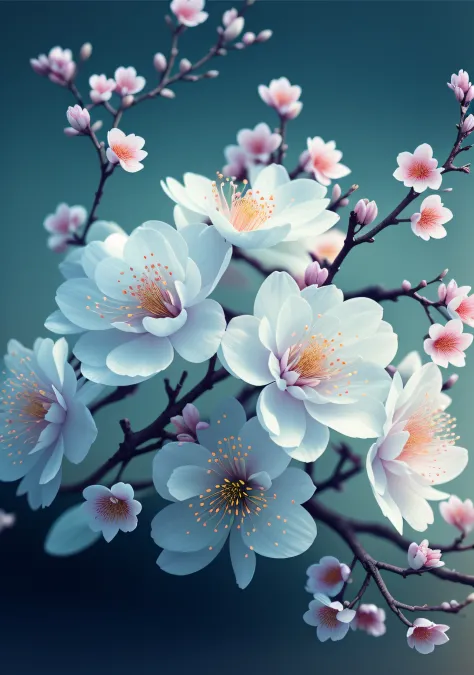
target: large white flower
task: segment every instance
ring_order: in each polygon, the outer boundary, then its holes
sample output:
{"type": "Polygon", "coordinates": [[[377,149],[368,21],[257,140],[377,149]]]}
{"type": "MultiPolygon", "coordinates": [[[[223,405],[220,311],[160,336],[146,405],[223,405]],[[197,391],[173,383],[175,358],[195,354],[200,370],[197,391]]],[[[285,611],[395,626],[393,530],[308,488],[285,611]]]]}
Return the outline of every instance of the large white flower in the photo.
{"type": "Polygon", "coordinates": [[[258,418],[274,442],[285,448],[291,456],[302,461],[315,461],[328,445],[330,427],[350,437],[370,438],[380,436],[385,418],[384,402],[390,387],[390,379],[384,368],[392,359],[397,349],[397,338],[390,325],[382,320],[382,309],[378,303],[366,298],[358,298],[344,302],[342,292],[334,286],[318,287],[312,286],[300,291],[295,281],[286,272],[274,272],[263,283],[256,297],[253,316],[240,316],[232,319],[223,338],[219,355],[226,368],[235,376],[255,386],[265,386],[259,397],[257,407],[258,418]]]}
{"type": "MultiPolygon", "coordinates": [[[[185,360],[195,363],[205,361],[216,353],[225,327],[224,313],[220,305],[206,297],[212,292],[228,265],[231,257],[231,247],[223,241],[214,228],[201,224],[190,225],[179,233],[168,224],[158,221],[147,221],[129,236],[114,233],[104,242],[93,242],[84,248],[80,262],[86,276],[67,279],[57,291],[56,299],[63,316],[80,330],[85,331],[75,345],[74,353],[82,363],[82,373],[90,380],[109,385],[125,385],[143,381],[168,367],[173,360],[175,349],[185,360]]],[[[56,327],[50,317],[46,325],[53,330],[60,327],[59,317],[56,327]]]]}
{"type": "Polygon", "coordinates": [[[290,242],[325,232],[340,219],[336,213],[325,210],[331,200],[325,198],[327,190],[311,179],[297,179],[292,182],[284,166],[273,164],[262,169],[251,186],[245,183],[241,186],[219,174],[217,182],[196,174],[188,173],[184,175],[184,186],[171,177],[161,184],[165,192],[179,206],[175,210],[175,220],[179,229],[181,224],[205,218],[210,220],[223,237],[232,244],[245,249],[258,249],[272,247],[284,241],[290,242]]]}
{"type": "Polygon", "coordinates": [[[387,416],[383,436],[370,448],[367,458],[367,472],[376,499],[384,515],[389,518],[398,531],[402,532],[404,519],[416,531],[423,531],[434,521],[433,512],[427,500],[442,500],[449,496],[432,487],[455,479],[464,469],[468,460],[467,450],[453,444],[458,440],[453,429],[454,420],[445,411],[452,400],[442,392],[442,378],[439,368],[431,362],[416,370],[404,387],[400,375],[395,373],[386,406],[387,416]]]}

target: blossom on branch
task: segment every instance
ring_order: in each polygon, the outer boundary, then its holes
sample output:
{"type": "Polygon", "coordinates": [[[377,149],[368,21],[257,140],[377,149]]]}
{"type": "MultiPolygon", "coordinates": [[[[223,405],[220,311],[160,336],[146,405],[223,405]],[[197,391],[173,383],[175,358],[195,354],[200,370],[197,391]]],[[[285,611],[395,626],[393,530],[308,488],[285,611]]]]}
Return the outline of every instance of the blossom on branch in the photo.
{"type": "Polygon", "coordinates": [[[70,207],[64,203],[58,205],[55,213],[47,216],[44,222],[44,226],[46,230],[50,235],[48,239],[48,247],[55,252],[60,253],[64,252],[72,235],[76,233],[85,222],[87,217],[87,213],[84,207],[78,205],[70,207]]]}
{"type": "Polygon", "coordinates": [[[324,285],[329,273],[327,268],[321,268],[320,264],[316,260],[308,265],[305,271],[304,278],[304,286],[312,286],[310,285],[320,286],[324,285]]]}
{"type": "Polygon", "coordinates": [[[446,564],[441,559],[441,551],[438,549],[434,550],[429,548],[429,543],[427,539],[424,539],[419,545],[413,542],[408,549],[408,563],[411,568],[417,570],[421,569],[423,567],[432,569],[444,566],[446,564]]]}
{"type": "Polygon", "coordinates": [[[137,75],[137,70],[133,67],[118,67],[115,72],[114,77],[116,85],[115,92],[122,97],[139,93],[145,87],[146,81],[144,77],[137,75]]]}
{"type": "Polygon", "coordinates": [[[459,319],[468,326],[474,327],[474,295],[468,296],[471,290],[471,286],[458,286],[454,279],[447,284],[440,284],[438,291],[438,298],[446,305],[449,315],[454,319],[459,319]]]}
{"type": "Polygon", "coordinates": [[[318,564],[311,565],[307,570],[308,580],[306,586],[306,590],[312,594],[323,593],[330,597],[337,596],[349,578],[352,570],[345,563],[340,563],[338,559],[332,556],[324,556],[318,564]]]}
{"type": "Polygon", "coordinates": [[[344,177],[351,173],[351,170],[346,166],[340,163],[343,155],[342,152],[336,149],[336,145],[334,141],[324,142],[321,137],[307,138],[309,157],[305,166],[305,170],[313,173],[317,181],[324,186],[329,186],[332,180],[344,177]]]}
{"type": "Polygon", "coordinates": [[[219,357],[231,374],[252,385],[264,387],[258,399],[257,412],[260,421],[274,442],[283,447],[293,457],[302,461],[314,461],[325,451],[329,440],[329,427],[350,437],[371,438],[381,435],[385,417],[384,402],[390,387],[390,378],[385,370],[397,350],[397,338],[390,325],[382,320],[383,311],[380,305],[365,297],[344,302],[342,292],[334,286],[311,286],[300,291],[296,281],[284,272],[274,272],[262,283],[255,300],[253,316],[243,315],[232,319],[222,340],[219,357]]]}
{"type": "Polygon", "coordinates": [[[104,539],[109,543],[119,531],[130,532],[136,529],[138,522],[137,515],[143,510],[140,502],[134,499],[134,491],[131,485],[120,482],[113,485],[110,489],[101,485],[93,485],[88,487],[83,491],[83,495],[86,500],[82,507],[86,514],[90,529],[94,532],[102,532],[104,539]]]}
{"type": "Polygon", "coordinates": [[[433,512],[427,500],[443,500],[449,495],[433,488],[456,478],[465,469],[468,459],[467,449],[454,445],[459,438],[453,430],[455,421],[445,410],[452,400],[441,391],[443,385],[440,369],[435,365],[430,363],[415,371],[404,387],[399,373],[395,373],[386,406],[387,416],[382,437],[372,445],[367,456],[367,472],[375,498],[383,513],[402,534],[404,519],[414,530],[423,531],[434,522],[433,512]]]}
{"type": "Polygon", "coordinates": [[[89,79],[89,84],[91,88],[90,95],[91,100],[96,104],[110,100],[113,91],[115,91],[116,83],[113,78],[107,78],[105,74],[98,75],[94,74],[89,79]]]}
{"type": "Polygon", "coordinates": [[[183,408],[182,415],[178,415],[170,418],[170,422],[175,426],[178,441],[183,442],[188,442],[192,443],[196,441],[196,435],[198,430],[209,428],[209,424],[200,420],[200,415],[198,409],[193,404],[189,403],[183,408]]]}
{"type": "Polygon", "coordinates": [[[419,618],[414,621],[413,626],[408,629],[407,634],[407,638],[408,646],[423,654],[428,654],[434,651],[435,646],[439,646],[449,641],[445,633],[449,630],[449,626],[442,624],[436,624],[424,618],[419,618]]]}
{"type": "Polygon", "coordinates": [[[86,108],[82,108],[78,105],[73,106],[69,106],[66,114],[68,121],[72,128],[79,133],[82,133],[89,129],[90,125],[90,116],[89,112],[86,108]]]}
{"type": "Polygon", "coordinates": [[[275,109],[279,115],[287,119],[293,119],[297,117],[301,111],[303,104],[299,100],[302,91],[300,86],[296,85],[292,85],[286,77],[279,77],[281,78],[271,80],[269,86],[259,85],[258,92],[262,100],[269,106],[275,109]]]}
{"type": "Polygon", "coordinates": [[[456,496],[452,495],[447,502],[442,502],[439,506],[441,515],[447,523],[455,527],[464,535],[469,534],[474,528],[474,506],[471,499],[467,499],[463,502],[456,496]]]}
{"type": "Polygon", "coordinates": [[[396,179],[403,182],[406,187],[413,188],[416,192],[421,193],[430,188],[436,191],[441,187],[443,167],[438,167],[438,161],[433,158],[433,151],[430,145],[425,143],[417,147],[413,153],[407,152],[400,153],[397,157],[397,162],[399,166],[393,174],[396,179]]]}
{"type": "Polygon", "coordinates": [[[474,98],[474,87],[469,80],[469,75],[467,71],[460,69],[457,75],[455,73],[451,75],[451,81],[447,85],[454,93],[459,103],[466,105],[474,98]]]}
{"type": "Polygon", "coordinates": [[[315,521],[301,505],[313,495],[315,488],[309,476],[301,469],[287,468],[290,460],[287,454],[271,441],[254,416],[247,421],[244,409],[236,399],[228,399],[221,402],[213,412],[209,429],[197,429],[198,443],[168,443],[156,454],[153,464],[153,478],[156,490],[165,499],[175,502],[158,513],[152,523],[152,538],[163,550],[157,561],[160,568],[174,575],[188,575],[206,567],[219,553],[228,539],[232,565],[238,586],[243,589],[247,587],[254,575],[257,554],[272,558],[288,558],[301,554],[310,547],[316,536],[315,521]]]}
{"type": "Polygon", "coordinates": [[[473,340],[472,334],[464,334],[462,321],[458,319],[452,319],[443,326],[437,323],[430,326],[429,331],[429,338],[424,340],[424,350],[431,358],[434,363],[445,368],[450,364],[459,367],[465,366],[465,356],[464,352],[471,344],[473,340]]]}
{"type": "Polygon", "coordinates": [[[316,628],[317,637],[322,643],[328,640],[339,641],[345,637],[356,614],[354,610],[346,608],[338,601],[332,602],[326,595],[320,594],[316,594],[314,600],[310,601],[308,611],[304,614],[303,619],[307,624],[316,628]]]}
{"type": "Polygon", "coordinates": [[[116,127],[108,131],[107,138],[109,145],[106,152],[107,158],[111,164],[121,163],[120,165],[126,172],[136,172],[144,168],[141,161],[149,154],[142,149],[145,143],[143,138],[134,134],[125,135],[125,133],[116,127]]]}
{"type": "Polygon", "coordinates": [[[243,129],[238,132],[237,139],[239,145],[244,151],[253,161],[257,160],[265,164],[272,153],[281,145],[282,139],[281,135],[277,133],[272,133],[269,126],[265,123],[258,123],[253,130],[249,129],[243,129]]]}
{"type": "Polygon", "coordinates": [[[228,163],[224,166],[222,171],[224,176],[233,178],[236,180],[242,180],[246,177],[248,169],[253,165],[247,153],[238,145],[230,145],[225,147],[224,151],[224,155],[228,163]]]}
{"type": "Polygon", "coordinates": [[[66,86],[74,77],[76,70],[76,65],[73,60],[71,50],[67,49],[64,50],[58,46],[51,49],[48,55],[43,54],[39,55],[37,59],[31,59],[30,63],[34,71],[39,75],[48,76],[51,81],[62,86],[66,86]]]}
{"type": "Polygon", "coordinates": [[[440,195],[431,195],[425,198],[421,204],[420,211],[410,216],[412,232],[427,242],[431,238],[440,239],[447,235],[446,229],[443,226],[453,218],[453,214],[451,210],[443,206],[440,195]]]}
{"type": "Polygon", "coordinates": [[[171,10],[176,17],[179,23],[187,27],[194,27],[204,22],[208,17],[208,12],[203,11],[205,4],[205,0],[172,0],[170,7],[171,10]]]}
{"type": "Polygon", "coordinates": [[[385,611],[373,604],[362,604],[357,608],[355,616],[350,625],[352,630],[361,630],[374,637],[380,637],[386,633],[386,627],[385,623],[386,617],[385,611]]]}
{"type": "Polygon", "coordinates": [[[362,199],[357,202],[353,212],[357,215],[357,223],[363,226],[371,224],[376,218],[378,214],[378,209],[377,205],[375,201],[370,201],[367,199],[362,199]]]}

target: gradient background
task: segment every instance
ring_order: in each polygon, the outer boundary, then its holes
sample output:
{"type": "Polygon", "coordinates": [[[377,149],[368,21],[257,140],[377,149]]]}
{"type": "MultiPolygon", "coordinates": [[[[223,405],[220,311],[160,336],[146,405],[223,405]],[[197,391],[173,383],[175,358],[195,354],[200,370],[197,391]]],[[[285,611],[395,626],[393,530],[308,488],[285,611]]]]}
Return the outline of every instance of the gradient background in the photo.
{"type": "MultiPolygon", "coordinates": [[[[310,552],[289,562],[259,558],[255,580],[244,593],[236,587],[226,551],[207,570],[183,579],[161,573],[154,563],[159,551],[149,537],[149,522],[161,504],[157,496],[146,498],[137,531],[68,559],[51,559],[42,550],[45,533],[57,516],[78,498],[60,496],[49,510],[33,513],[14,496],[15,486],[3,484],[0,489],[0,507],[17,512],[18,526],[0,536],[0,597],[1,671],[7,675],[152,674],[196,673],[236,675],[246,671],[296,675],[322,669],[335,673],[356,671],[413,674],[426,665],[432,674],[471,671],[473,612],[449,618],[451,643],[426,660],[406,647],[404,626],[389,615],[387,636],[377,640],[352,631],[343,643],[320,644],[301,618],[310,598],[304,589],[306,567],[327,553],[349,561],[349,551],[323,526],[310,552]]],[[[122,129],[146,137],[145,170],[135,175],[117,171],[106,190],[98,216],[118,222],[129,231],[147,219],[171,219],[172,206],[160,189],[159,178],[193,171],[211,176],[222,166],[222,147],[234,141],[237,130],[263,121],[277,123],[257,94],[257,86],[283,74],[303,87],[304,112],[289,128],[288,168],[293,167],[308,135],[335,139],[353,173],[342,185],[361,184],[360,196],[375,198],[383,215],[401,199],[406,190],[392,178],[397,153],[428,141],[443,162],[454,139],[457,105],[445,83],[458,68],[474,69],[472,54],[473,5],[468,2],[307,2],[262,0],[248,14],[248,30],[274,29],[271,42],[219,60],[220,79],[176,86],[177,100],[152,100],[126,114],[122,129]]],[[[116,66],[133,64],[151,83],[155,77],[151,59],[156,51],[167,52],[170,37],[162,18],[168,3],[156,2],[4,2],[0,3],[3,124],[0,129],[3,166],[0,194],[2,209],[2,243],[0,253],[2,293],[1,346],[13,335],[29,346],[37,335],[45,335],[43,320],[55,307],[54,292],[61,280],[57,269],[58,257],[46,249],[42,219],[61,201],[89,206],[99,176],[93,149],[85,139],[66,139],[62,131],[69,94],[32,73],[27,60],[57,44],[77,50],[84,41],[92,41],[95,52],[77,82],[86,93],[88,76],[95,72],[112,74],[116,66]]],[[[413,236],[407,225],[384,232],[373,246],[360,247],[348,260],[337,280],[344,290],[377,282],[396,286],[403,279],[431,278],[448,266],[460,283],[470,283],[472,271],[472,177],[450,174],[444,182],[455,191],[445,195],[445,204],[455,212],[446,240],[425,242],[413,236]]],[[[98,414],[99,437],[84,465],[66,474],[69,481],[86,475],[114,451],[121,436],[117,421],[126,414],[137,430],[158,414],[164,403],[160,376],[142,386],[137,396],[98,414]]],[[[400,359],[408,350],[421,348],[427,320],[418,304],[404,300],[385,309],[400,338],[400,359]]],[[[435,603],[465,596],[463,591],[436,579],[389,579],[391,591],[402,601],[435,603]]],[[[328,493],[324,499],[333,506],[362,518],[381,518],[364,473],[343,493],[328,493]]],[[[454,411],[465,447],[472,447],[472,382],[474,359],[472,352],[454,393],[454,411]]],[[[220,13],[231,6],[228,2],[207,2],[211,17],[206,24],[185,34],[180,55],[195,60],[213,41],[220,13]]],[[[247,280],[240,290],[220,289],[218,297],[238,309],[250,309],[257,278],[243,267],[247,280]]],[[[367,542],[373,555],[404,566],[404,554],[373,540],[367,542]]],[[[459,496],[473,497],[473,466],[451,487],[459,496]]],[[[432,539],[449,541],[455,533],[438,521],[428,533],[432,539]]],[[[318,477],[326,476],[333,463],[330,450],[318,464],[318,477]]],[[[151,455],[127,477],[149,476],[151,455]]],[[[235,382],[209,394],[202,406],[205,411],[224,389],[235,391],[235,382]]],[[[450,563],[471,572],[471,553],[450,563]]],[[[183,366],[176,360],[170,377],[177,377],[183,366]]],[[[370,588],[367,598],[379,602],[378,594],[370,588]]],[[[197,366],[189,383],[203,372],[197,366]]],[[[353,443],[363,453],[368,443],[353,443]]]]}

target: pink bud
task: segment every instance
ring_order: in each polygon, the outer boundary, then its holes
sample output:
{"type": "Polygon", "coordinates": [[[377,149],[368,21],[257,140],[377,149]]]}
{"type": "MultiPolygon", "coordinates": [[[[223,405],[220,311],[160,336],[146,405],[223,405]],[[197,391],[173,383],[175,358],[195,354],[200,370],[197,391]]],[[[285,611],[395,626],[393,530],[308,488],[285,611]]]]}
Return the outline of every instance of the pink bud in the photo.
{"type": "Polygon", "coordinates": [[[233,20],[228,26],[224,32],[223,37],[226,42],[231,41],[237,38],[243,30],[245,21],[243,17],[239,16],[233,20]]]}
{"type": "Polygon", "coordinates": [[[328,276],[328,269],[322,268],[316,260],[308,265],[305,271],[304,277],[304,281],[306,286],[319,286],[323,285],[326,280],[328,276]]]}
{"type": "Polygon", "coordinates": [[[410,291],[412,287],[411,283],[407,280],[403,280],[402,284],[401,285],[402,289],[407,292],[408,291],[410,291]]]}
{"type": "Polygon", "coordinates": [[[420,282],[420,286],[423,288],[427,287],[428,284],[426,280],[421,280],[420,282]]]}
{"type": "Polygon", "coordinates": [[[171,89],[165,88],[161,90],[160,94],[161,96],[166,98],[171,99],[175,98],[176,95],[175,94],[171,89]]]}
{"type": "Polygon", "coordinates": [[[461,128],[462,132],[467,134],[471,132],[474,128],[474,115],[470,114],[464,120],[461,128]]]}
{"type": "Polygon", "coordinates": [[[78,105],[73,106],[69,106],[66,114],[68,121],[72,128],[76,130],[77,132],[82,133],[89,128],[90,124],[90,114],[86,108],[82,108],[78,105]]]}
{"type": "Polygon", "coordinates": [[[91,128],[94,132],[98,131],[102,128],[103,124],[104,123],[100,120],[98,120],[92,124],[91,128]]]}
{"type": "Polygon", "coordinates": [[[448,273],[449,272],[449,268],[446,268],[440,273],[439,278],[440,280],[444,278],[448,273]]]}
{"type": "Polygon", "coordinates": [[[242,36],[242,40],[245,45],[248,46],[254,43],[256,38],[256,37],[255,33],[251,32],[247,32],[242,36]]]}
{"type": "Polygon", "coordinates": [[[340,185],[336,183],[333,187],[332,192],[331,199],[332,203],[338,201],[342,193],[342,191],[340,185]]]}
{"type": "Polygon", "coordinates": [[[129,94],[129,95],[124,96],[122,99],[122,108],[127,108],[131,106],[133,104],[134,100],[134,96],[129,94]]]}
{"type": "Polygon", "coordinates": [[[340,206],[343,207],[347,206],[349,203],[349,199],[345,198],[340,201],[340,206]]]}
{"type": "Polygon", "coordinates": [[[192,65],[191,61],[185,58],[184,58],[180,60],[179,69],[182,74],[183,73],[187,72],[191,69],[192,65]]]}
{"type": "Polygon", "coordinates": [[[30,64],[34,71],[36,73],[42,76],[48,75],[50,68],[48,59],[46,55],[42,54],[36,59],[34,58],[30,59],[30,64]]]}
{"type": "Polygon", "coordinates": [[[69,137],[80,135],[80,132],[71,127],[67,127],[65,128],[64,129],[64,134],[69,137]]]}
{"type": "Polygon", "coordinates": [[[206,73],[205,72],[205,77],[208,78],[213,79],[219,76],[219,71],[215,70],[211,70],[206,73]]]}
{"type": "Polygon", "coordinates": [[[167,60],[163,53],[156,53],[153,59],[153,63],[156,70],[161,73],[165,71],[167,67],[167,60]]]}
{"type": "Polygon", "coordinates": [[[443,385],[443,390],[448,390],[452,388],[457,382],[459,378],[459,374],[452,374],[445,382],[443,385]]]}
{"type": "Polygon", "coordinates": [[[267,41],[272,37],[273,33],[273,31],[269,29],[266,29],[261,31],[258,35],[256,39],[257,42],[262,43],[267,41]]]}
{"type": "Polygon", "coordinates": [[[234,8],[231,9],[226,11],[225,11],[222,17],[222,22],[224,26],[224,27],[228,27],[238,16],[238,10],[234,8]]]}
{"type": "Polygon", "coordinates": [[[459,87],[456,86],[454,89],[454,93],[458,102],[462,103],[464,99],[464,94],[463,90],[459,87]]]}
{"type": "Polygon", "coordinates": [[[376,202],[372,200],[367,205],[367,212],[364,225],[368,225],[370,224],[377,218],[378,212],[378,208],[376,202]]]}
{"type": "Polygon", "coordinates": [[[449,610],[451,608],[449,603],[445,601],[441,603],[441,608],[444,610],[449,610]]]}
{"type": "Polygon", "coordinates": [[[467,104],[471,102],[474,98],[474,85],[471,85],[468,90],[465,96],[464,102],[467,104]]]}
{"type": "Polygon", "coordinates": [[[92,54],[93,48],[91,43],[89,42],[85,42],[80,49],[80,57],[82,61],[85,61],[89,59],[92,54]]]}
{"type": "Polygon", "coordinates": [[[378,208],[375,201],[370,201],[367,199],[360,199],[357,203],[354,209],[355,214],[356,212],[358,223],[361,225],[369,225],[374,221],[378,214],[378,208]]]}

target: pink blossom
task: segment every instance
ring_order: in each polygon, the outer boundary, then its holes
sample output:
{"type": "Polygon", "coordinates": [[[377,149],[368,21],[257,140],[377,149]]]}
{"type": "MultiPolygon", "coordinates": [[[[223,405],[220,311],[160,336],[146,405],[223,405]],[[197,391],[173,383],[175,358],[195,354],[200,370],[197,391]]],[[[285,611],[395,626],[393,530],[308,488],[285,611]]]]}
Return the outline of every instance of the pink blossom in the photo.
{"type": "Polygon", "coordinates": [[[473,340],[473,336],[469,334],[463,334],[463,325],[461,320],[454,319],[449,321],[446,325],[436,324],[431,325],[429,331],[429,338],[425,339],[424,344],[424,349],[427,354],[430,355],[433,362],[442,367],[447,367],[450,362],[453,366],[463,367],[465,364],[465,356],[464,351],[469,347],[473,340]]]}
{"type": "Polygon", "coordinates": [[[336,228],[332,228],[331,230],[316,237],[312,240],[309,250],[320,260],[326,260],[330,263],[334,262],[335,259],[342,248],[345,240],[345,234],[336,228]]]}
{"type": "Polygon", "coordinates": [[[456,281],[453,278],[447,285],[443,283],[438,287],[438,296],[440,301],[445,303],[446,307],[455,298],[459,296],[463,296],[468,295],[472,287],[468,286],[463,286],[459,287],[456,281]]]}
{"type": "Polygon", "coordinates": [[[296,85],[291,85],[290,81],[285,77],[272,80],[268,86],[262,85],[258,86],[258,91],[261,98],[266,104],[278,111],[280,115],[288,119],[293,119],[297,117],[301,111],[303,103],[299,101],[302,91],[300,86],[296,85]]]}
{"type": "Polygon", "coordinates": [[[356,611],[356,615],[351,623],[351,628],[354,630],[362,630],[374,637],[378,637],[384,635],[386,632],[386,627],[385,623],[386,615],[384,610],[373,604],[361,604],[356,611]]]}
{"type": "Polygon", "coordinates": [[[168,65],[167,60],[163,53],[159,52],[157,53],[156,53],[153,59],[153,63],[156,70],[161,73],[165,71],[168,65]]]}
{"type": "Polygon", "coordinates": [[[135,67],[120,67],[116,69],[114,76],[116,84],[116,88],[115,89],[116,93],[122,96],[139,93],[144,88],[146,81],[144,77],[138,76],[135,67]]]}
{"type": "Polygon", "coordinates": [[[255,33],[251,32],[246,32],[242,37],[242,41],[244,45],[249,46],[255,42],[256,37],[255,33]]]}
{"type": "Polygon", "coordinates": [[[208,428],[209,424],[200,420],[200,414],[197,408],[192,404],[187,404],[183,409],[182,414],[171,418],[171,423],[175,426],[177,433],[177,439],[181,442],[196,442],[196,431],[208,428]]]}
{"type": "Polygon", "coordinates": [[[91,100],[95,103],[98,103],[110,100],[112,93],[116,87],[116,81],[112,78],[107,78],[105,74],[93,75],[89,78],[89,84],[91,88],[90,95],[91,100]]]}
{"type": "Polygon", "coordinates": [[[205,0],[171,0],[170,8],[180,23],[188,27],[194,27],[204,22],[208,17],[208,12],[203,11],[205,4],[205,0]]]}
{"type": "Polygon", "coordinates": [[[465,535],[471,532],[474,528],[474,506],[471,499],[467,499],[463,502],[456,496],[452,495],[448,501],[440,503],[440,512],[444,520],[449,524],[457,528],[462,533],[465,535]]]}
{"type": "Polygon", "coordinates": [[[5,529],[13,527],[16,521],[16,518],[15,514],[6,512],[2,509],[0,509],[0,533],[5,529]]]}
{"type": "Polygon", "coordinates": [[[82,108],[78,105],[73,106],[69,106],[66,115],[69,123],[73,129],[80,133],[84,132],[85,130],[89,129],[90,123],[90,114],[86,108],[82,108]]]}
{"type": "Polygon", "coordinates": [[[349,629],[350,624],[355,617],[356,611],[344,607],[340,602],[331,602],[329,598],[322,594],[316,594],[314,600],[310,601],[308,611],[304,614],[303,619],[307,624],[316,628],[317,637],[322,643],[328,640],[339,641],[345,637],[349,629]]]}
{"type": "Polygon", "coordinates": [[[450,627],[443,624],[436,624],[424,618],[415,619],[413,626],[408,629],[407,634],[407,641],[410,648],[415,648],[420,654],[427,654],[433,652],[435,647],[447,643],[449,640],[445,633],[450,627]]]}
{"type": "Polygon", "coordinates": [[[233,177],[237,180],[241,180],[245,178],[249,160],[247,153],[239,146],[235,145],[229,145],[224,150],[225,157],[228,163],[223,168],[223,174],[227,177],[233,177]]]}
{"type": "Polygon", "coordinates": [[[474,127],[474,115],[472,114],[471,114],[467,116],[463,122],[461,129],[463,133],[468,134],[469,134],[473,131],[474,127]]]}
{"type": "Polygon", "coordinates": [[[86,61],[87,60],[91,57],[93,49],[92,45],[90,42],[86,42],[81,46],[80,51],[80,57],[82,61],[86,61]]]}
{"type": "Polygon", "coordinates": [[[232,20],[223,33],[223,38],[225,42],[229,42],[236,39],[241,33],[244,27],[245,22],[243,16],[238,16],[232,20]]]}
{"type": "Polygon", "coordinates": [[[267,41],[272,37],[273,33],[273,31],[269,29],[264,29],[257,35],[256,40],[257,42],[262,43],[267,41]]]}
{"type": "Polygon", "coordinates": [[[468,72],[461,69],[457,74],[452,74],[450,83],[447,83],[449,88],[453,90],[457,100],[461,103],[468,104],[474,97],[474,88],[469,80],[469,76],[468,72]]]}
{"type": "Polygon", "coordinates": [[[436,190],[440,188],[442,180],[441,174],[444,170],[442,167],[438,168],[438,161],[433,158],[433,152],[431,146],[425,143],[417,147],[413,154],[409,152],[403,152],[398,155],[397,160],[399,166],[395,171],[393,175],[396,179],[403,182],[406,187],[412,187],[416,192],[420,193],[429,188],[436,190]]]}
{"type": "Polygon", "coordinates": [[[354,211],[357,217],[357,222],[361,225],[368,225],[372,223],[376,218],[378,214],[378,209],[377,205],[375,201],[370,201],[370,203],[368,199],[362,199],[357,202],[354,211]]]}
{"type": "Polygon", "coordinates": [[[86,500],[82,507],[87,517],[89,526],[93,531],[102,533],[106,541],[110,542],[120,530],[124,532],[130,532],[136,529],[138,521],[137,516],[142,510],[142,504],[134,499],[134,491],[131,485],[120,482],[110,488],[100,485],[93,485],[88,487],[83,491],[83,495],[86,500]]]}
{"type": "Polygon", "coordinates": [[[461,296],[458,296],[452,299],[447,306],[449,315],[454,319],[459,319],[464,323],[474,329],[474,295],[469,296],[465,295],[461,296]]]}
{"type": "Polygon", "coordinates": [[[430,549],[428,540],[424,539],[419,545],[414,542],[409,546],[408,553],[408,563],[411,568],[417,570],[421,569],[422,567],[434,569],[446,565],[441,559],[441,551],[430,549]]]}
{"type": "Polygon", "coordinates": [[[50,70],[49,61],[48,57],[44,54],[40,54],[37,58],[30,59],[30,64],[34,71],[39,75],[44,76],[48,75],[50,70]]]}
{"type": "Polygon", "coordinates": [[[282,139],[281,135],[277,133],[272,133],[270,127],[265,123],[261,123],[256,125],[254,129],[243,129],[238,132],[237,136],[237,140],[240,146],[249,156],[262,162],[268,160],[270,154],[276,150],[280,146],[282,139]]]}
{"type": "Polygon", "coordinates": [[[322,138],[318,137],[308,138],[307,142],[309,154],[309,159],[305,168],[308,171],[312,171],[317,181],[325,186],[330,185],[332,179],[338,179],[347,175],[351,172],[348,167],[340,163],[342,156],[342,152],[336,149],[336,145],[334,141],[324,142],[322,138]]]}
{"type": "Polygon", "coordinates": [[[49,248],[55,252],[61,253],[66,250],[70,237],[85,223],[87,216],[86,210],[81,206],[75,206],[69,207],[65,202],[58,205],[55,213],[47,216],[44,222],[44,227],[50,234],[48,241],[49,248]]]}
{"type": "Polygon", "coordinates": [[[320,264],[316,260],[308,265],[305,271],[304,278],[304,283],[305,287],[313,285],[318,287],[323,285],[326,280],[328,276],[329,272],[327,268],[321,268],[320,264]]]}
{"type": "Polygon", "coordinates": [[[74,77],[76,70],[76,65],[72,58],[72,52],[68,49],[64,50],[58,46],[51,49],[48,55],[49,71],[49,79],[54,82],[63,86],[64,86],[74,77]]]}
{"type": "Polygon", "coordinates": [[[411,216],[411,226],[412,232],[427,242],[431,237],[437,239],[445,237],[447,233],[443,226],[453,218],[453,214],[450,209],[444,207],[440,195],[431,195],[424,199],[421,205],[420,212],[416,213],[411,216]]]}
{"type": "Polygon", "coordinates": [[[234,8],[230,8],[232,9],[225,11],[222,17],[222,22],[224,26],[224,27],[228,27],[238,16],[238,10],[234,8]]]}
{"type": "Polygon", "coordinates": [[[119,129],[115,128],[108,132],[107,138],[109,145],[106,152],[109,162],[113,164],[119,163],[124,170],[128,172],[137,172],[143,168],[141,161],[149,154],[142,149],[145,143],[143,138],[134,134],[127,135],[119,129]]]}
{"type": "Polygon", "coordinates": [[[350,576],[351,572],[350,568],[344,563],[340,563],[338,559],[332,556],[325,556],[321,558],[319,563],[311,565],[307,570],[308,579],[307,581],[306,590],[312,594],[323,593],[329,596],[335,596],[339,593],[350,576]]]}

